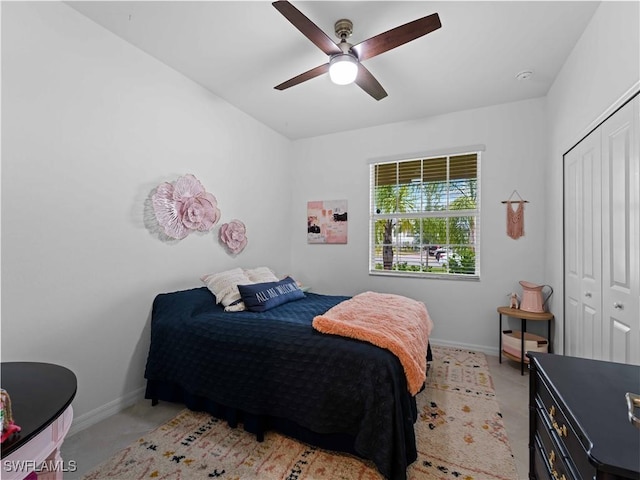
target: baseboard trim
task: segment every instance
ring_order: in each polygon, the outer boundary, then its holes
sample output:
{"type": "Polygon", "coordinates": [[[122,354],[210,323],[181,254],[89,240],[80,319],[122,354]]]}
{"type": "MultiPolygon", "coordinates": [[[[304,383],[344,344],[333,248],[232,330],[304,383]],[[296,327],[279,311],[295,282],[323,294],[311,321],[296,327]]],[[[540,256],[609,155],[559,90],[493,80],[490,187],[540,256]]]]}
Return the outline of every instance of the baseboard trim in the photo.
{"type": "Polygon", "coordinates": [[[459,342],[453,342],[445,340],[434,338],[430,338],[429,342],[433,345],[438,346],[456,347],[470,350],[474,351],[478,351],[488,355],[498,356],[499,352],[499,349],[495,347],[490,347],[482,345],[470,344],[463,343],[459,342]]]}
{"type": "Polygon", "coordinates": [[[145,386],[128,393],[105,404],[91,411],[77,417],[73,421],[67,437],[69,437],[99,422],[108,418],[133,405],[144,398],[145,386]]]}

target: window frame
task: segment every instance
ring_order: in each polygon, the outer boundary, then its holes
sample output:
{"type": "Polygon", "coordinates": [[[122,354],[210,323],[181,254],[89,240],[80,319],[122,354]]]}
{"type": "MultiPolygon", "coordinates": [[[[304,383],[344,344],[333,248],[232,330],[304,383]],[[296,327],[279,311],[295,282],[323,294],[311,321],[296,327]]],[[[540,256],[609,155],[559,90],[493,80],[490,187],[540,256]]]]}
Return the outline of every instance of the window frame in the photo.
{"type": "MultiPolygon", "coordinates": [[[[482,155],[485,150],[485,145],[468,146],[393,157],[373,159],[369,161],[369,250],[368,267],[369,275],[448,280],[479,281],[481,276],[480,262],[481,234],[480,222],[481,216],[481,173],[482,155]],[[376,241],[376,222],[380,220],[397,218],[408,219],[453,218],[467,217],[472,215],[475,220],[475,242],[468,244],[474,247],[475,270],[473,274],[446,272],[433,273],[426,271],[389,270],[377,269],[375,250],[379,245],[376,241]],[[472,155],[476,155],[476,188],[475,209],[457,210],[449,210],[449,201],[444,211],[419,211],[387,213],[378,213],[374,212],[376,199],[376,180],[375,176],[376,166],[387,164],[401,164],[405,162],[414,162],[446,157],[447,176],[445,182],[447,193],[453,180],[449,176],[450,158],[463,155],[472,155]]],[[[419,246],[421,252],[425,245],[420,241],[419,246]]],[[[397,237],[394,246],[394,258],[397,245],[397,237]]],[[[420,184],[424,184],[422,178],[420,184]]]]}

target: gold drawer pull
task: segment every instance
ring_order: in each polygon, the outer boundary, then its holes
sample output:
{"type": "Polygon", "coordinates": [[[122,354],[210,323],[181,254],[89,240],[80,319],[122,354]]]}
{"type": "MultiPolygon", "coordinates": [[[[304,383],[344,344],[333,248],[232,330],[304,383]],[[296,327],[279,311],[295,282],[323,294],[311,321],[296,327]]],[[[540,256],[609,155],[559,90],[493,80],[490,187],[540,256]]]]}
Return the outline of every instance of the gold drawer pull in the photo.
{"type": "Polygon", "coordinates": [[[564,474],[560,475],[558,473],[555,469],[552,472],[553,477],[557,480],[566,480],[566,476],[564,474]]]}
{"type": "Polygon", "coordinates": [[[555,462],[555,451],[551,450],[548,457],[548,461],[551,467],[553,467],[553,463],[555,462]]]}
{"type": "Polygon", "coordinates": [[[567,437],[567,429],[566,425],[563,424],[561,428],[555,420],[552,425],[555,430],[560,437],[567,437]]]}
{"type": "Polygon", "coordinates": [[[552,405],[549,409],[549,415],[553,420],[553,418],[555,415],[556,410],[554,405],[552,405]]]}

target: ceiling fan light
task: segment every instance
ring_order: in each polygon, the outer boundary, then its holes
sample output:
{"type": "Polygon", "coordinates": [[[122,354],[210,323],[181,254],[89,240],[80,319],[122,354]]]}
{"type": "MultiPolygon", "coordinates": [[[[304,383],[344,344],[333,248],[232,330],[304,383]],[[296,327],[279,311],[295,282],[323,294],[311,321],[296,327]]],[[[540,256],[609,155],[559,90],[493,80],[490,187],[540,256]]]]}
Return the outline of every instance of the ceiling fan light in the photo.
{"type": "Polygon", "coordinates": [[[329,72],[330,77],[333,83],[340,85],[346,85],[354,82],[358,72],[358,66],[357,61],[354,56],[346,53],[342,53],[331,58],[329,72]]]}

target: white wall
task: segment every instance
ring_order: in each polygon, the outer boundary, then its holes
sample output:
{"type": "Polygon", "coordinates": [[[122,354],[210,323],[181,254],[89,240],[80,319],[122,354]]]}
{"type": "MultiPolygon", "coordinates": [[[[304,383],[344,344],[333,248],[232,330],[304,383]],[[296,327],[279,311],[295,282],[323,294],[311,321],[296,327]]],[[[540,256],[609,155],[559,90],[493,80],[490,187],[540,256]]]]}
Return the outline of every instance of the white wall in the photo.
{"type": "Polygon", "coordinates": [[[549,151],[545,168],[549,173],[546,184],[547,201],[546,276],[555,287],[557,293],[552,299],[552,307],[556,316],[556,342],[558,350],[562,346],[563,336],[563,230],[563,163],[562,156],[591,129],[617,106],[640,89],[640,2],[602,2],[556,79],[547,96],[549,151]]]}
{"type": "Polygon", "coordinates": [[[498,339],[497,306],[508,304],[507,292],[520,290],[519,279],[545,284],[543,268],[545,228],[544,161],[548,146],[544,129],[544,99],[535,99],[407,122],[294,141],[293,164],[295,181],[292,196],[294,228],[292,238],[292,264],[296,275],[317,292],[335,294],[354,294],[367,290],[403,294],[425,302],[435,323],[433,341],[473,347],[497,353],[498,339]],[[487,145],[482,157],[481,180],[481,281],[460,281],[372,276],[368,275],[369,233],[369,160],[428,151],[477,144],[487,145]],[[310,245],[306,243],[306,202],[312,200],[335,200],[348,199],[349,236],[347,245],[310,245]],[[526,205],[524,237],[514,240],[506,236],[506,210],[501,201],[507,199],[515,188],[530,203],[526,205]]]}
{"type": "Polygon", "coordinates": [[[60,3],[2,2],[2,361],[30,360],[60,363],[74,370],[80,379],[75,411],[79,420],[113,412],[140,393],[148,344],[150,305],[156,293],[198,286],[200,274],[238,266],[267,264],[282,272],[290,272],[320,293],[353,294],[369,289],[404,294],[425,301],[435,322],[434,340],[496,351],[498,336],[496,305],[504,304],[520,278],[555,286],[554,307],[560,305],[562,274],[562,153],[604,110],[638,82],[638,2],[603,2],[546,99],[532,100],[298,141],[293,144],[192,82],[60,3]],[[482,164],[482,279],[472,282],[368,276],[368,159],[485,143],[482,164]],[[193,172],[219,200],[223,222],[240,217],[248,226],[249,246],[237,259],[225,254],[212,232],[169,244],[160,242],[143,224],[144,204],[153,187],[193,172]],[[306,240],[306,201],[343,198],[349,200],[349,243],[345,245],[307,245],[306,240]],[[524,237],[514,242],[506,236],[504,200],[515,188],[527,199],[524,237]]]}
{"type": "Polygon", "coordinates": [[[281,272],[289,271],[289,175],[290,142],[151,57],[103,29],[61,2],[2,2],[2,361],[41,361],[61,364],[75,371],[79,382],[74,408],[77,420],[111,412],[141,393],[149,336],[149,313],[154,296],[161,292],[201,286],[200,275],[237,266],[257,266],[266,263],[281,272]],[[187,173],[193,173],[217,199],[223,217],[212,233],[190,236],[180,242],[163,243],[144,227],[144,204],[151,190],[162,182],[170,182],[187,173]],[[217,242],[218,225],[237,217],[247,224],[249,243],[245,251],[234,259],[217,242]]]}

